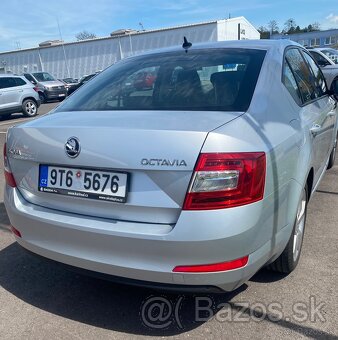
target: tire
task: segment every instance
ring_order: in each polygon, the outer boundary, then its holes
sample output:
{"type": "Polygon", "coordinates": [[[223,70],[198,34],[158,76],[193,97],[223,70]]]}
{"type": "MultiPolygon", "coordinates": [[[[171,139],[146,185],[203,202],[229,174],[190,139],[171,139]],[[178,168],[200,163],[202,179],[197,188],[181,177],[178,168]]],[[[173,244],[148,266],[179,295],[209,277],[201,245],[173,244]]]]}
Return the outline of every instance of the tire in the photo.
{"type": "Polygon", "coordinates": [[[40,92],[39,93],[39,98],[41,102],[41,104],[45,103],[46,102],[46,98],[44,94],[40,92]]]}
{"type": "Polygon", "coordinates": [[[25,99],[22,105],[23,110],[23,114],[27,117],[33,117],[37,115],[38,110],[37,103],[33,100],[29,99],[25,99]]]}
{"type": "Polygon", "coordinates": [[[337,136],[332,150],[330,155],[329,160],[327,167],[327,169],[331,169],[334,166],[336,154],[337,142],[337,136]]]}
{"type": "Polygon", "coordinates": [[[284,250],[280,256],[272,263],[267,266],[268,269],[275,271],[280,273],[287,274],[291,273],[296,267],[299,261],[300,256],[301,252],[304,234],[305,229],[307,209],[308,197],[308,190],[307,185],[302,191],[300,200],[298,204],[296,217],[292,233],[288,242],[284,250]]]}

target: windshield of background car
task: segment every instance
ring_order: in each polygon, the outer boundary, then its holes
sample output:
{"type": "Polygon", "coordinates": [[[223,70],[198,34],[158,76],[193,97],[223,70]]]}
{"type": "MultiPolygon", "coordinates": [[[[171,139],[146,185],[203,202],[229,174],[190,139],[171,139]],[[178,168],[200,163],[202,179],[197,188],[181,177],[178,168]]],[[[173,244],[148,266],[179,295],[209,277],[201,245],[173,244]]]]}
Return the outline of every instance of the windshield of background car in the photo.
{"type": "Polygon", "coordinates": [[[338,64],[338,51],[333,49],[324,49],[320,51],[325,54],[328,57],[336,64],[338,64]]]}
{"type": "Polygon", "coordinates": [[[65,78],[67,79],[63,79],[63,83],[64,82],[68,84],[72,83],[76,83],[76,81],[72,78],[65,78]]]}
{"type": "Polygon", "coordinates": [[[145,55],[124,60],[112,66],[97,76],[57,108],[55,112],[66,111],[93,111],[116,110],[193,110],[226,111],[246,111],[250,104],[266,51],[262,50],[229,48],[225,49],[192,50],[187,53],[182,49],[182,51],[145,55]]]}
{"type": "Polygon", "coordinates": [[[50,73],[44,72],[40,72],[38,73],[33,73],[33,75],[39,82],[48,81],[53,81],[55,80],[54,77],[49,74],[50,73]]]}

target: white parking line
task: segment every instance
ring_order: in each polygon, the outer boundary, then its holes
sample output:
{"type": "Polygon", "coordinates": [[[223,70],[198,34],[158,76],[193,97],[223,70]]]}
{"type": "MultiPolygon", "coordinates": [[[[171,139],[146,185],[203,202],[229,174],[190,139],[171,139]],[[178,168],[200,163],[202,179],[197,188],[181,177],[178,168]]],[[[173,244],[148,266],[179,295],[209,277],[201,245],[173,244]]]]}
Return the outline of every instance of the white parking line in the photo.
{"type": "Polygon", "coordinates": [[[6,134],[8,132],[2,131],[0,131],[0,134],[6,134]]]}

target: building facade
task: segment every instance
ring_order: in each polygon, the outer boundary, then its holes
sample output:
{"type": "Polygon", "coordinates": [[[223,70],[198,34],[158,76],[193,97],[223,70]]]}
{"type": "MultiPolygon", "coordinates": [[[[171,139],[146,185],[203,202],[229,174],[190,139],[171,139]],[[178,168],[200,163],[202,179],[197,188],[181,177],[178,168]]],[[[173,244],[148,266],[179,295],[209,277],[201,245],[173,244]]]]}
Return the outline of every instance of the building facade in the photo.
{"type": "Polygon", "coordinates": [[[271,39],[289,39],[307,47],[328,47],[337,46],[338,42],[338,29],[330,29],[332,30],[318,31],[308,32],[292,34],[289,35],[285,34],[275,34],[271,35],[271,39]]]}
{"type": "Polygon", "coordinates": [[[68,77],[79,78],[84,75],[96,72],[102,70],[121,59],[144,52],[144,51],[173,46],[182,44],[184,35],[193,43],[243,39],[260,39],[259,32],[243,17],[234,18],[180,26],[146,31],[130,31],[126,30],[125,33],[103,38],[67,43],[44,47],[40,46],[35,48],[0,53],[0,72],[5,73],[13,73],[20,74],[28,72],[45,71],[50,73],[59,79],[68,77]]]}

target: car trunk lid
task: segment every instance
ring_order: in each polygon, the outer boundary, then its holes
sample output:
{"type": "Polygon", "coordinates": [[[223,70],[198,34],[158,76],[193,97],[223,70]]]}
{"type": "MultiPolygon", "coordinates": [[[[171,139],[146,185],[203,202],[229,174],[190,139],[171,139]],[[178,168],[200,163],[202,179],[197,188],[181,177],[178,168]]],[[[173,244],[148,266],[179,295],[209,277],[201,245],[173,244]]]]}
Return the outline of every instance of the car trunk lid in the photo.
{"type": "Polygon", "coordinates": [[[10,165],[20,192],[27,201],[41,206],[66,212],[111,219],[152,223],[175,224],[178,218],[198,155],[209,132],[241,115],[241,112],[196,112],[166,111],[162,112],[154,111],[94,111],[90,112],[63,112],[47,115],[39,119],[20,125],[9,130],[7,145],[10,165]],[[129,184],[127,201],[123,204],[79,197],[74,197],[38,191],[39,169],[40,164],[99,170],[108,170],[129,173],[129,184]],[[77,158],[70,158],[65,151],[65,143],[72,136],[77,138],[82,148],[77,158]]]}

